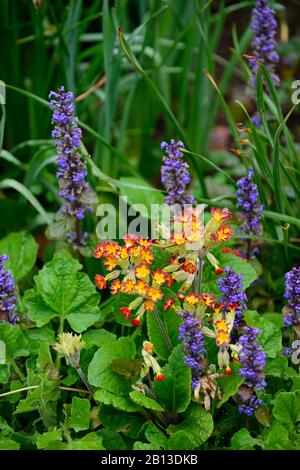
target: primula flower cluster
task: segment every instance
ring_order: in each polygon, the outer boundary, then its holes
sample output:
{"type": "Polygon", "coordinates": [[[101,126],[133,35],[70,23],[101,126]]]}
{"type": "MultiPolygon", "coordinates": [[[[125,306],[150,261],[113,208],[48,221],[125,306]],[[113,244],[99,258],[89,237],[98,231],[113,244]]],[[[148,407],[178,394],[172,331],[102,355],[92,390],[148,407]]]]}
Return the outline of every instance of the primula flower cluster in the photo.
{"type": "Polygon", "coordinates": [[[9,259],[7,255],[1,255],[0,258],[0,322],[6,321],[12,324],[16,323],[19,319],[18,315],[14,311],[17,301],[16,289],[15,289],[13,276],[9,270],[5,268],[4,263],[8,261],[9,259]]]}
{"type": "Polygon", "coordinates": [[[103,242],[98,245],[94,254],[97,259],[104,258],[104,264],[110,273],[105,276],[97,274],[95,278],[95,282],[98,288],[102,289],[106,287],[107,281],[112,281],[110,288],[113,296],[120,292],[120,293],[137,296],[129,305],[120,308],[120,313],[135,326],[139,326],[142,317],[145,311],[154,311],[156,302],[163,298],[162,285],[170,286],[174,280],[171,274],[164,270],[158,269],[151,271],[151,267],[154,257],[152,250],[154,244],[152,241],[136,237],[126,236],[124,239],[124,245],[120,245],[115,242],[103,242]],[[136,311],[134,319],[132,317],[136,311]]]}

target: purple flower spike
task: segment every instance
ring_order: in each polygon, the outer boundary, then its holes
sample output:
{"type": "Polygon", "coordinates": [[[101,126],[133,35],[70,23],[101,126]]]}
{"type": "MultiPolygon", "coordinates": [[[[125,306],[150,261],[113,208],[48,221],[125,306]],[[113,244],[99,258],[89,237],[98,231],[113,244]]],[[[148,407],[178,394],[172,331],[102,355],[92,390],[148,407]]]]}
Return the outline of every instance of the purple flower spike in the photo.
{"type": "Polygon", "coordinates": [[[239,412],[251,416],[257,408],[263,404],[263,401],[257,398],[254,393],[255,390],[260,391],[266,387],[265,376],[263,371],[266,361],[266,355],[263,351],[261,346],[258,344],[257,337],[260,333],[260,330],[254,327],[243,327],[243,335],[239,338],[239,342],[242,346],[239,356],[242,366],[239,370],[239,375],[245,378],[244,384],[249,390],[249,397],[239,407],[239,412]]]}
{"type": "Polygon", "coordinates": [[[229,304],[236,304],[235,317],[235,326],[238,325],[243,316],[243,311],[247,305],[247,297],[243,289],[243,285],[242,280],[245,278],[240,274],[236,274],[230,266],[224,266],[225,276],[221,278],[216,281],[219,290],[222,295],[219,301],[224,304],[226,310],[229,310],[229,304]]]}
{"type": "Polygon", "coordinates": [[[85,212],[92,212],[92,207],[90,203],[93,199],[93,192],[86,180],[87,172],[79,150],[82,132],[78,125],[77,119],[75,116],[74,93],[70,92],[66,92],[63,86],[56,92],[52,91],[49,95],[49,106],[53,112],[52,117],[52,123],[54,127],[52,134],[57,151],[57,161],[58,167],[57,176],[59,183],[60,190],[59,194],[65,201],[60,210],[72,217],[78,220],[82,220],[85,216],[85,212]]]}
{"type": "MultiPolygon", "coordinates": [[[[268,0],[257,0],[255,8],[252,10],[251,29],[253,30],[254,36],[252,43],[253,54],[256,59],[267,67],[273,79],[274,83],[278,86],[280,83],[279,77],[275,72],[275,66],[279,61],[279,57],[276,51],[276,42],[275,38],[277,33],[277,23],[274,10],[268,6],[268,0]]],[[[253,81],[255,85],[258,64],[256,60],[249,59],[249,64],[252,70],[254,77],[253,81]]]]}
{"type": "Polygon", "coordinates": [[[284,296],[288,303],[284,310],[284,317],[285,325],[288,326],[292,325],[296,326],[300,326],[300,267],[294,267],[291,271],[287,272],[285,276],[285,291],[284,296]]]}
{"type": "Polygon", "coordinates": [[[192,388],[196,388],[199,386],[201,379],[201,372],[203,368],[202,361],[206,352],[204,344],[204,336],[199,328],[199,320],[197,321],[193,312],[185,312],[187,311],[181,313],[183,318],[183,322],[179,329],[179,339],[184,339],[185,362],[190,368],[192,372],[192,388]]]}
{"type": "Polygon", "coordinates": [[[161,170],[161,180],[168,193],[165,199],[165,203],[168,205],[178,204],[182,206],[186,204],[194,204],[195,200],[193,196],[187,194],[187,190],[190,180],[189,167],[187,163],[182,160],[183,153],[181,152],[180,148],[184,148],[184,144],[180,141],[176,142],[173,138],[169,144],[163,141],[160,148],[165,151],[167,155],[163,157],[163,164],[161,170]]]}
{"type": "Polygon", "coordinates": [[[0,323],[5,321],[14,324],[19,321],[19,317],[14,311],[17,302],[16,289],[15,291],[14,281],[13,277],[10,271],[5,268],[4,263],[8,261],[9,259],[7,255],[1,255],[0,258],[0,323]]]}
{"type": "Polygon", "coordinates": [[[258,190],[256,184],[252,182],[253,174],[253,169],[250,169],[248,176],[242,178],[237,181],[237,185],[239,189],[236,191],[237,197],[237,208],[241,209],[239,215],[243,222],[242,226],[240,227],[239,232],[251,235],[261,235],[261,227],[260,220],[262,216],[263,206],[258,202],[259,196],[258,190]]]}

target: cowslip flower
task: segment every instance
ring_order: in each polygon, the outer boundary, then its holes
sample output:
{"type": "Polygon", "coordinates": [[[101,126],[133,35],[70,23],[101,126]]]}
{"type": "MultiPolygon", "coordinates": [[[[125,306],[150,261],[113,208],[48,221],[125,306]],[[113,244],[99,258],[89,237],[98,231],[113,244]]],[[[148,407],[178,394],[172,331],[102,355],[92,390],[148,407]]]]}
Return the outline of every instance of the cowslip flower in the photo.
{"type": "Polygon", "coordinates": [[[9,270],[5,268],[4,263],[9,260],[8,256],[4,254],[0,256],[0,322],[6,321],[14,325],[19,319],[18,315],[14,311],[17,301],[16,291],[15,289],[13,276],[9,270]]]}
{"type": "Polygon", "coordinates": [[[254,327],[243,327],[243,335],[239,338],[239,342],[242,347],[239,353],[239,356],[242,366],[239,370],[239,375],[245,379],[244,386],[248,387],[249,395],[246,401],[239,406],[239,411],[251,417],[253,413],[263,402],[253,395],[255,390],[260,391],[266,387],[265,376],[263,371],[266,361],[266,355],[263,351],[262,347],[258,344],[257,337],[260,333],[260,330],[254,327]]]}
{"type": "MultiPolygon", "coordinates": [[[[76,220],[82,220],[85,216],[85,212],[92,212],[92,205],[95,201],[95,195],[86,180],[87,175],[87,171],[79,149],[82,132],[75,116],[74,94],[71,92],[66,92],[62,85],[57,92],[51,91],[49,95],[49,106],[52,111],[52,123],[54,127],[52,132],[52,136],[57,152],[57,161],[58,167],[57,176],[60,188],[59,195],[66,202],[61,206],[60,211],[68,215],[76,220]]],[[[66,235],[71,242],[78,245],[85,245],[87,236],[85,233],[80,235],[80,240],[77,234],[69,231],[66,235]]]]}
{"type": "Polygon", "coordinates": [[[232,303],[235,307],[235,324],[239,323],[243,315],[243,311],[246,307],[247,297],[243,290],[243,286],[242,281],[244,277],[240,274],[236,274],[230,266],[224,266],[225,275],[216,281],[219,290],[222,295],[220,300],[225,306],[226,310],[230,311],[232,303]]]}
{"type": "Polygon", "coordinates": [[[200,329],[199,322],[195,316],[193,312],[188,311],[184,311],[179,314],[183,317],[183,322],[179,329],[179,339],[183,339],[184,343],[184,350],[185,354],[184,359],[186,364],[190,367],[192,374],[192,388],[195,389],[198,387],[201,381],[201,375],[203,367],[202,361],[206,352],[204,342],[204,336],[200,329]]]}
{"type": "Polygon", "coordinates": [[[190,183],[190,178],[189,167],[187,163],[183,161],[182,157],[183,153],[180,149],[185,147],[182,141],[175,142],[173,138],[169,144],[163,141],[160,148],[165,151],[167,155],[163,157],[163,164],[161,170],[161,179],[162,183],[166,189],[167,195],[164,202],[168,205],[178,204],[182,206],[186,204],[194,204],[195,200],[193,196],[187,194],[187,189],[190,183]]]}
{"type": "Polygon", "coordinates": [[[292,325],[296,326],[300,325],[300,267],[294,267],[293,269],[285,274],[285,288],[284,297],[288,303],[286,307],[284,307],[284,321],[286,326],[292,325]]]}
{"type": "Polygon", "coordinates": [[[278,86],[280,82],[278,75],[275,72],[275,66],[279,61],[279,57],[276,51],[276,45],[277,23],[274,10],[268,6],[268,0],[257,0],[255,7],[252,11],[251,28],[254,34],[252,42],[252,49],[254,58],[248,61],[254,76],[253,81],[254,85],[258,67],[258,62],[260,62],[266,66],[272,76],[274,83],[278,86]]]}

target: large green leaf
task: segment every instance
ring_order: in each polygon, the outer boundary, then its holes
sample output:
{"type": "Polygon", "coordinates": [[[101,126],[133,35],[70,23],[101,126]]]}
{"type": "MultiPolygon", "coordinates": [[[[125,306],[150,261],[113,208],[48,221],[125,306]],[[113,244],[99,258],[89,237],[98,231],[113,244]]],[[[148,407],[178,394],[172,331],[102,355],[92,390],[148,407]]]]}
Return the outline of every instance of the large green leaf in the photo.
{"type": "Polygon", "coordinates": [[[95,400],[106,405],[110,405],[120,410],[130,412],[134,412],[139,410],[140,406],[139,406],[129,399],[129,397],[117,395],[113,393],[103,389],[99,389],[99,390],[95,392],[94,396],[95,400]]]}
{"type": "Polygon", "coordinates": [[[255,311],[245,311],[245,318],[247,325],[256,327],[262,332],[258,338],[261,345],[267,356],[271,358],[275,358],[282,349],[282,339],[281,330],[272,322],[263,317],[265,315],[261,315],[255,311]]]}
{"type": "Polygon", "coordinates": [[[169,443],[169,448],[173,450],[178,450],[193,449],[197,448],[209,438],[212,433],[214,425],[212,416],[201,406],[197,404],[191,403],[189,407],[184,414],[184,420],[182,424],[169,426],[168,431],[171,435],[169,443]]]}
{"type": "Polygon", "coordinates": [[[4,344],[3,351],[4,361],[9,362],[15,358],[21,356],[28,356],[30,353],[27,339],[24,333],[20,329],[18,325],[12,325],[6,322],[2,322],[0,325],[0,339],[4,344]]]}
{"type": "Polygon", "coordinates": [[[184,354],[182,345],[178,345],[173,351],[169,358],[168,363],[164,368],[163,372],[166,376],[164,380],[160,381],[155,381],[154,388],[158,402],[164,409],[175,413],[185,411],[190,401],[191,395],[191,370],[184,362],[184,354]]]}
{"type": "Polygon", "coordinates": [[[46,264],[35,278],[36,285],[35,289],[26,291],[24,298],[24,303],[27,310],[28,317],[40,327],[46,324],[54,317],[59,317],[61,322],[67,320],[72,328],[77,332],[81,332],[85,330],[90,326],[101,319],[101,314],[98,306],[99,298],[94,285],[86,274],[78,271],[81,269],[81,264],[68,253],[64,251],[60,251],[54,255],[53,260],[46,264]]]}
{"type": "MultiPolygon", "coordinates": [[[[161,321],[170,340],[170,345],[174,347],[178,344],[179,328],[182,321],[178,315],[172,310],[163,311],[163,306],[166,299],[170,297],[175,297],[175,295],[168,287],[163,289],[164,295],[163,300],[157,302],[156,305],[157,314],[161,321]]],[[[170,349],[169,349],[161,329],[154,312],[147,312],[147,324],[149,339],[153,343],[155,352],[160,359],[167,360],[170,354],[170,349]]],[[[175,304],[178,304],[177,298],[175,304]]]]}
{"type": "Polygon", "coordinates": [[[235,450],[246,450],[253,449],[256,444],[259,443],[257,439],[252,437],[250,433],[246,428],[242,428],[232,436],[231,441],[231,448],[235,450]]]}
{"type": "Polygon", "coordinates": [[[0,241],[0,254],[6,254],[10,257],[6,267],[11,270],[16,281],[18,281],[28,274],[34,265],[36,258],[38,246],[31,234],[26,232],[14,232],[16,233],[11,233],[6,237],[0,241]]]}
{"type": "Polygon", "coordinates": [[[281,423],[292,427],[299,423],[300,419],[300,391],[293,392],[283,392],[279,393],[276,397],[274,406],[273,411],[273,416],[281,423]]]}
{"type": "Polygon", "coordinates": [[[127,395],[131,390],[131,381],[126,379],[121,375],[113,371],[110,366],[115,360],[124,358],[133,360],[136,353],[135,343],[129,338],[122,337],[117,341],[112,341],[103,345],[95,354],[88,368],[88,377],[90,384],[116,394],[117,395],[127,395]]]}
{"type": "Polygon", "coordinates": [[[132,391],[129,395],[133,402],[140,406],[145,408],[148,409],[161,412],[163,409],[155,400],[149,397],[148,397],[142,393],[137,391],[132,391]]]}
{"type": "Polygon", "coordinates": [[[291,450],[294,446],[290,440],[288,431],[279,421],[275,421],[272,425],[272,427],[265,432],[263,436],[264,448],[267,450],[291,450]]]}

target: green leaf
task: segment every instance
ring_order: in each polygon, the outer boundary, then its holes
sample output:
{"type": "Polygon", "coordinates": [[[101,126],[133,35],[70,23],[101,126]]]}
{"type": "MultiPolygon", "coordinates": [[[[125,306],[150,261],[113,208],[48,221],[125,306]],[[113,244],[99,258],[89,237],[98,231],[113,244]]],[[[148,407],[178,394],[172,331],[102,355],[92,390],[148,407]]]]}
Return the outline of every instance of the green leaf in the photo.
{"type": "Polygon", "coordinates": [[[164,380],[160,381],[155,381],[154,388],[158,402],[165,410],[173,412],[182,412],[186,410],[191,398],[191,370],[184,362],[184,354],[182,345],[178,345],[173,351],[169,358],[168,363],[164,368],[163,372],[166,376],[164,380]]]}
{"type": "Polygon", "coordinates": [[[0,253],[9,255],[9,260],[6,264],[7,268],[11,270],[16,281],[18,281],[28,274],[34,265],[36,258],[38,246],[31,234],[26,232],[14,232],[16,233],[11,233],[6,237],[0,241],[0,253]]]}
{"type": "Polygon", "coordinates": [[[132,391],[129,395],[133,402],[140,406],[145,408],[148,409],[161,412],[163,409],[155,400],[144,395],[143,393],[135,391],[132,391]]]}
{"type": "Polygon", "coordinates": [[[288,366],[288,359],[283,356],[279,356],[275,358],[267,358],[266,362],[266,366],[264,370],[265,374],[268,376],[280,377],[284,377],[286,373],[286,370],[288,366]]]}
{"type": "Polygon", "coordinates": [[[5,361],[9,362],[17,357],[24,356],[28,356],[30,353],[28,346],[28,342],[26,337],[24,333],[20,329],[18,325],[12,325],[6,322],[2,322],[0,325],[0,339],[5,345],[5,361]]]}
{"type": "Polygon", "coordinates": [[[110,368],[111,363],[115,360],[124,358],[125,357],[130,360],[134,359],[136,352],[135,344],[131,338],[120,337],[118,341],[114,341],[106,344],[96,352],[88,368],[88,379],[91,384],[118,395],[127,395],[131,390],[131,381],[125,379],[110,368]]]}
{"type": "Polygon", "coordinates": [[[108,344],[116,340],[116,335],[104,329],[92,329],[85,332],[82,336],[83,341],[84,339],[85,345],[85,349],[89,349],[93,347],[93,346],[97,346],[99,348],[103,346],[104,344],[108,343],[108,344]]]}
{"type": "Polygon", "coordinates": [[[143,426],[145,422],[145,419],[138,415],[131,413],[127,413],[123,411],[118,411],[116,414],[116,409],[111,406],[101,405],[99,412],[99,418],[104,427],[113,430],[117,432],[123,433],[127,436],[133,439],[138,439],[141,435],[141,431],[143,426]]]}
{"type": "Polygon", "coordinates": [[[110,365],[110,369],[118,374],[124,376],[126,380],[132,378],[138,375],[139,374],[141,369],[142,361],[141,359],[137,359],[131,360],[125,358],[123,359],[117,359],[113,361],[110,365]]]}
{"type": "Polygon", "coordinates": [[[185,444],[187,444],[186,448],[189,449],[192,442],[193,448],[197,448],[209,438],[212,433],[214,425],[212,416],[202,407],[198,404],[191,403],[190,405],[184,414],[184,420],[182,424],[169,426],[168,431],[171,435],[170,444],[170,448],[176,450],[182,449],[185,444]],[[176,447],[175,445],[181,445],[181,447],[176,447]]]}
{"type": "Polygon", "coordinates": [[[255,270],[250,263],[242,258],[229,253],[225,253],[221,252],[219,257],[219,261],[221,266],[231,266],[234,271],[244,276],[243,282],[242,280],[244,290],[250,286],[257,278],[257,274],[255,270]]]}
{"type": "Polygon", "coordinates": [[[105,449],[102,443],[102,437],[98,436],[97,433],[92,432],[92,433],[87,434],[83,437],[80,439],[73,440],[68,446],[68,450],[105,450],[105,449]]]}
{"type": "Polygon", "coordinates": [[[289,438],[289,434],[286,428],[279,422],[275,421],[270,429],[265,432],[263,436],[264,448],[267,450],[289,450],[293,448],[293,445],[289,438]]]}
{"type": "MultiPolygon", "coordinates": [[[[166,331],[170,340],[171,345],[174,347],[178,345],[179,327],[182,321],[178,315],[172,310],[164,311],[163,306],[167,298],[171,297],[175,297],[175,305],[179,305],[174,292],[167,288],[162,288],[164,295],[162,300],[157,302],[156,305],[157,312],[166,331]]],[[[147,324],[149,339],[153,343],[155,352],[160,359],[167,360],[170,354],[170,352],[158,323],[153,312],[147,312],[147,324]]]]}
{"type": "Polygon", "coordinates": [[[68,423],[70,427],[74,429],[76,432],[89,429],[90,419],[90,400],[76,397],[72,397],[71,415],[68,423]]]}
{"type": "Polygon", "coordinates": [[[164,196],[162,192],[151,186],[147,181],[142,178],[138,177],[134,177],[122,176],[119,183],[121,196],[126,196],[128,204],[134,208],[137,212],[137,218],[141,213],[141,216],[147,219],[151,219],[151,206],[154,204],[162,204],[164,200],[164,196]]]}
{"type": "Polygon", "coordinates": [[[129,412],[133,412],[137,411],[140,407],[138,406],[129,399],[129,397],[124,396],[120,396],[103,389],[99,389],[101,390],[96,391],[94,395],[95,400],[106,405],[110,405],[117,409],[129,412]]]}
{"type": "Polygon", "coordinates": [[[291,426],[293,426],[300,421],[300,391],[293,392],[282,392],[277,395],[275,399],[275,402],[273,410],[273,416],[281,423],[291,426]]]}
{"type": "Polygon", "coordinates": [[[236,394],[239,387],[243,382],[245,380],[238,374],[239,368],[239,364],[231,364],[232,374],[229,375],[225,375],[217,380],[220,388],[221,394],[221,400],[217,404],[217,408],[219,408],[232,396],[236,394]]]}
{"type": "Polygon", "coordinates": [[[56,431],[51,431],[41,434],[37,437],[36,444],[38,449],[47,449],[51,448],[54,442],[61,442],[62,440],[62,430],[54,430],[56,431]]]}
{"type": "Polygon", "coordinates": [[[253,449],[254,447],[258,442],[258,440],[252,437],[250,433],[246,428],[242,428],[232,436],[231,441],[231,448],[235,450],[246,450],[253,449]]]}
{"type": "Polygon", "coordinates": [[[158,449],[154,444],[146,443],[139,441],[137,441],[134,443],[133,450],[151,450],[149,451],[154,450],[158,450],[158,449]]]}
{"type": "Polygon", "coordinates": [[[168,440],[164,433],[152,422],[148,422],[145,426],[145,436],[152,445],[156,446],[156,449],[166,449],[168,440]]]}
{"type": "Polygon", "coordinates": [[[7,364],[0,364],[0,384],[6,384],[8,382],[10,374],[9,367],[7,364]]]}
{"type": "Polygon", "coordinates": [[[282,348],[282,339],[281,330],[272,322],[266,319],[263,314],[260,314],[255,311],[251,311],[247,310],[244,315],[247,325],[257,327],[261,332],[258,338],[259,342],[264,350],[268,357],[275,358],[277,354],[281,352],[282,348]]]}
{"type": "Polygon", "coordinates": [[[6,450],[19,450],[20,446],[20,444],[19,443],[9,439],[1,439],[0,437],[0,449],[1,451],[6,450]]]}
{"type": "Polygon", "coordinates": [[[102,438],[102,442],[105,449],[114,450],[127,450],[127,447],[121,435],[116,432],[109,429],[102,429],[98,431],[97,430],[97,435],[101,437],[102,438]]]}
{"type": "Polygon", "coordinates": [[[98,306],[99,298],[95,287],[89,278],[86,273],[78,272],[81,266],[70,254],[64,251],[60,251],[54,255],[53,260],[46,264],[35,278],[36,288],[25,292],[24,303],[27,309],[27,313],[30,319],[35,322],[39,328],[48,323],[52,318],[59,317],[61,322],[67,320],[72,328],[79,333],[85,330],[90,326],[101,319],[101,314],[98,306]]]}

